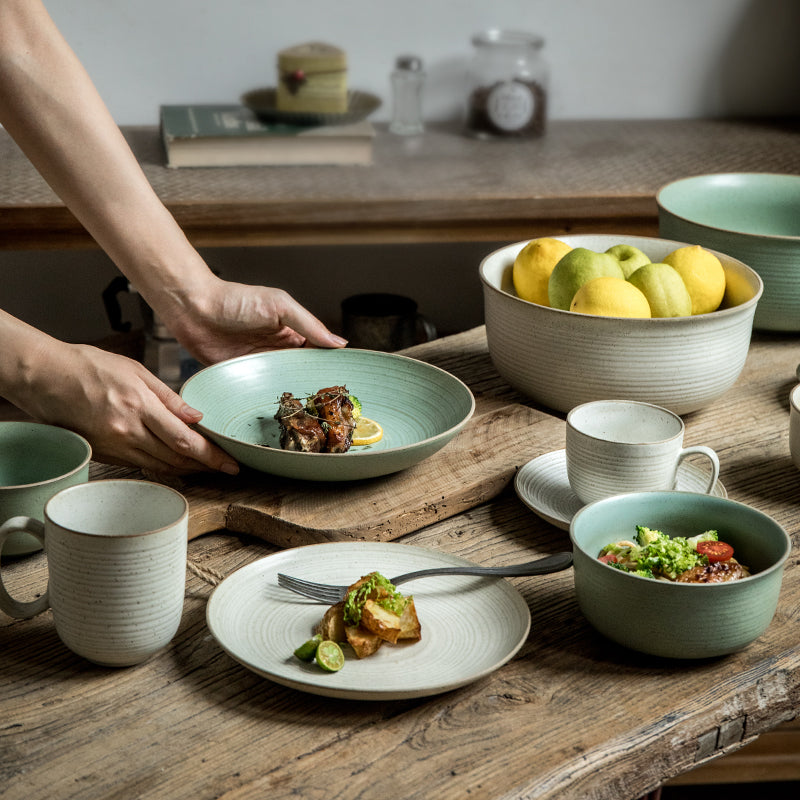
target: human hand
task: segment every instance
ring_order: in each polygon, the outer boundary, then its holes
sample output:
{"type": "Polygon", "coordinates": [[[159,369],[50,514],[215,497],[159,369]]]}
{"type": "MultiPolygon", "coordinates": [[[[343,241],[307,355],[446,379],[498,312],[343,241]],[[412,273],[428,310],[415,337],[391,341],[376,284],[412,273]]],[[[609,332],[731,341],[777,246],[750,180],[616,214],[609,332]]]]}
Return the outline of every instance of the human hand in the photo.
{"type": "Polygon", "coordinates": [[[282,289],[248,285],[222,280],[209,273],[201,286],[181,287],[180,293],[160,293],[156,298],[147,298],[161,318],[189,353],[203,363],[207,364],[260,351],[307,346],[329,348],[339,348],[346,345],[346,341],[330,332],[320,321],[282,289]]]}
{"type": "Polygon", "coordinates": [[[24,397],[16,400],[18,405],[37,420],[74,430],[90,441],[95,461],[137,467],[162,475],[178,475],[192,472],[218,470],[231,474],[238,472],[238,465],[230,456],[189,426],[201,420],[202,414],[189,406],[174,392],[161,382],[139,362],[86,345],[74,345],[58,342],[38,352],[32,360],[31,379],[24,397]]]}

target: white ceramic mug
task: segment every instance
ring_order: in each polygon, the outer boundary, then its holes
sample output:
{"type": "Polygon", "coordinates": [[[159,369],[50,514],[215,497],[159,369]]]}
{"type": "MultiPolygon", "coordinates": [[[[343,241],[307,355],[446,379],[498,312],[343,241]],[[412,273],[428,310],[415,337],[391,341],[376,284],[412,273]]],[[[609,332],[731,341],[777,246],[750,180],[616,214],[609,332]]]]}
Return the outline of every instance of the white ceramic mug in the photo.
{"type": "MultiPolygon", "coordinates": [[[[789,439],[790,454],[793,462],[798,469],[800,469],[800,384],[794,387],[790,395],[790,417],[789,424],[790,428],[789,439]]],[[[798,376],[800,379],[800,367],[798,367],[798,376]]]]}
{"type": "MultiPolygon", "coordinates": [[[[55,493],[69,486],[88,481],[92,450],[87,440],[76,433],[56,426],[26,421],[2,421],[0,425],[0,524],[13,517],[26,516],[42,520],[44,505],[55,493]]],[[[0,548],[4,556],[17,556],[41,550],[41,543],[26,532],[17,532],[7,538],[0,548]]]]}
{"type": "Polygon", "coordinates": [[[57,633],[69,649],[91,661],[105,666],[127,666],[139,663],[168,644],[177,631],[182,616],[185,588],[188,529],[188,503],[180,493],[163,485],[137,480],[102,480],[73,486],[53,495],[44,508],[44,524],[31,517],[14,517],[0,528],[0,547],[7,536],[24,530],[43,543],[47,557],[49,578],[47,590],[37,599],[27,603],[12,599],[4,587],[0,568],[0,608],[12,617],[26,619],[51,608],[57,633]]]}
{"type": "Polygon", "coordinates": [[[710,460],[711,470],[704,493],[710,493],[716,485],[719,474],[719,461],[715,451],[705,446],[683,447],[684,423],[679,416],[668,410],[651,404],[624,400],[599,400],[575,406],[567,415],[566,442],[567,475],[571,488],[582,502],[589,503],[606,497],[630,492],[670,490],[675,488],[678,467],[687,457],[700,454],[710,460]]]}

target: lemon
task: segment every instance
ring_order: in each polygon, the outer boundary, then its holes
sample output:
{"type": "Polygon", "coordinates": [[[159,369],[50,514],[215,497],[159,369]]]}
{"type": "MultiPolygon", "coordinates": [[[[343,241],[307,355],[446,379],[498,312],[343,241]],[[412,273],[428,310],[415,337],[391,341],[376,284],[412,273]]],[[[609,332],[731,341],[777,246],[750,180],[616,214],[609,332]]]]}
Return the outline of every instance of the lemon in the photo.
{"type": "Polygon", "coordinates": [[[383,436],[383,429],[378,423],[368,418],[362,416],[358,418],[353,434],[352,445],[357,446],[372,444],[380,440],[383,436]]]}
{"type": "Polygon", "coordinates": [[[674,268],[664,263],[649,263],[638,268],[628,277],[628,281],[644,294],[648,302],[653,317],[671,317],[690,316],[692,311],[692,300],[682,278],[674,268]]]}
{"type": "Polygon", "coordinates": [[[296,649],[294,650],[294,654],[300,661],[310,662],[314,660],[318,646],[322,640],[322,636],[319,634],[315,634],[314,636],[296,649]]]}
{"type": "Polygon", "coordinates": [[[750,300],[754,296],[754,292],[750,284],[745,277],[740,274],[725,270],[726,284],[725,292],[723,297],[722,306],[728,308],[739,305],[750,300]]]}
{"type": "Polygon", "coordinates": [[[624,273],[617,259],[612,255],[605,253],[598,253],[588,249],[579,247],[571,250],[562,257],[554,267],[549,279],[548,290],[550,304],[553,308],[569,310],[575,294],[582,285],[595,278],[608,275],[624,280],[624,273]]]}
{"type": "Polygon", "coordinates": [[[712,253],[698,245],[691,245],[676,249],[662,260],[674,268],[681,276],[692,300],[692,315],[712,312],[718,308],[724,296],[726,282],[723,268],[718,258],[712,253]]]}
{"type": "Polygon", "coordinates": [[[651,317],[650,307],[644,294],[632,284],[623,278],[617,277],[602,276],[589,281],[579,288],[571,303],[570,310],[575,312],[602,316],[646,318],[651,317]]]}
{"type": "Polygon", "coordinates": [[[545,237],[530,241],[518,254],[513,265],[512,276],[514,287],[517,294],[521,299],[542,305],[549,306],[548,293],[548,282],[552,271],[555,265],[566,253],[572,249],[570,245],[553,238],[545,237]]]}

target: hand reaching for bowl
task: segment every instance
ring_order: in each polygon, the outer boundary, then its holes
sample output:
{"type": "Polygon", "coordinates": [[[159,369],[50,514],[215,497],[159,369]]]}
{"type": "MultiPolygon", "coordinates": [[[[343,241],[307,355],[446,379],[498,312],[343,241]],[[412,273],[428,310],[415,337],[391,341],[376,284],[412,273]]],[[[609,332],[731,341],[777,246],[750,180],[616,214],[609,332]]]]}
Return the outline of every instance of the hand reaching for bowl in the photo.
{"type": "Polygon", "coordinates": [[[0,337],[7,345],[0,354],[0,394],[38,421],[71,429],[81,434],[90,442],[95,460],[113,464],[140,467],[159,474],[183,474],[196,471],[219,470],[233,474],[238,472],[238,465],[228,455],[190,427],[202,417],[139,362],[86,345],[67,344],[54,339],[0,311],[0,337]]]}

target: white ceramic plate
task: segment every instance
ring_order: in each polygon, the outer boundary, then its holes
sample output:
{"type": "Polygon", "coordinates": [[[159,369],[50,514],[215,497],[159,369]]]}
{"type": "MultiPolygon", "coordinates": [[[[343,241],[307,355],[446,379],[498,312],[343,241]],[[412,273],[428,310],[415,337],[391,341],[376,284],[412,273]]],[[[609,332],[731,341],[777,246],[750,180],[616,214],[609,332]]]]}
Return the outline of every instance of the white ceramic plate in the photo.
{"type": "Polygon", "coordinates": [[[398,354],[358,349],[319,349],[295,348],[249,355],[214,364],[191,377],[180,390],[185,402],[204,413],[199,429],[241,463],[261,471],[301,480],[332,481],[362,480],[396,472],[419,463],[446,445],[466,424],[474,412],[475,399],[467,386],[450,373],[427,363],[398,354]],[[330,386],[343,385],[362,402],[363,415],[380,423],[384,431],[383,439],[372,445],[353,447],[346,453],[309,453],[281,450],[279,442],[279,424],[274,418],[278,398],[287,391],[300,398],[330,386]]]}
{"type": "MultiPolygon", "coordinates": [[[[515,478],[515,489],[519,497],[534,513],[560,529],[568,531],[572,518],[584,505],[571,489],[567,478],[565,450],[557,450],[538,457],[527,463],[519,470],[515,478]]],[[[685,462],[678,469],[676,490],[703,493],[708,479],[704,470],[692,464],[685,462]]],[[[711,494],[720,497],[727,497],[727,492],[719,480],[711,494]]]]}
{"type": "Polygon", "coordinates": [[[422,629],[422,640],[414,644],[385,645],[373,656],[360,660],[345,646],[346,663],[338,673],[327,673],[294,657],[293,651],[310,636],[327,607],[277,586],[277,572],[322,582],[348,584],[375,569],[389,578],[415,569],[471,563],[455,556],[397,543],[356,542],[319,544],[281,551],[237,570],[216,587],[207,605],[207,621],[210,631],[226,652],[247,668],[282,685],[317,695],[349,699],[382,700],[421,697],[453,690],[484,677],[510,660],[524,643],[530,630],[530,615],[526,602],[512,584],[504,579],[463,576],[434,576],[401,586],[403,593],[413,594],[422,629]]]}

